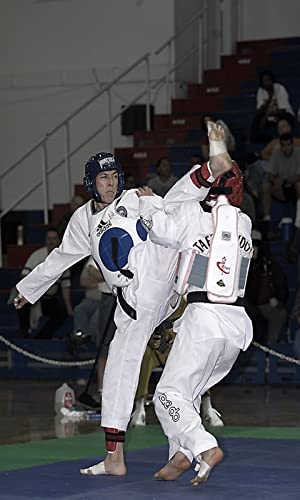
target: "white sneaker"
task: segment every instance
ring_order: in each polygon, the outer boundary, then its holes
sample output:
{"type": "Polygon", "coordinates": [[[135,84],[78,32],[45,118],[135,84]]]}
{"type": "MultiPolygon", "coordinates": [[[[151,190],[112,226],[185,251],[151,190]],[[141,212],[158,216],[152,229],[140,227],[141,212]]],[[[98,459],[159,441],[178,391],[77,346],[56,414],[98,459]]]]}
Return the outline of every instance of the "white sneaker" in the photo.
{"type": "Polygon", "coordinates": [[[141,426],[146,426],[146,414],[144,406],[140,406],[134,411],[131,417],[130,423],[130,427],[141,426]]]}
{"type": "Polygon", "coordinates": [[[214,427],[222,427],[224,426],[224,422],[222,420],[221,415],[215,408],[211,407],[212,408],[208,408],[207,412],[204,418],[205,421],[209,426],[214,427]]]}

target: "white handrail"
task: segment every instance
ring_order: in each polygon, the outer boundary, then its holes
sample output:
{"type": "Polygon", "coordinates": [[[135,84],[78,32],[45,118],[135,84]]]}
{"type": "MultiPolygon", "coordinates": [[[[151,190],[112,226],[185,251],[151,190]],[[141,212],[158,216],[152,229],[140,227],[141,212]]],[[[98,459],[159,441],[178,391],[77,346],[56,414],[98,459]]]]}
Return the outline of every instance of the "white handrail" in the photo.
{"type": "MultiPolygon", "coordinates": [[[[112,129],[112,123],[123,114],[125,110],[146,96],[146,128],[149,132],[151,128],[150,117],[151,91],[158,88],[163,82],[166,86],[166,96],[168,101],[168,105],[170,105],[172,93],[171,88],[172,81],[171,76],[183,63],[199,50],[196,46],[178,62],[172,65],[172,43],[197,21],[206,15],[207,5],[205,1],[205,5],[199,10],[192,17],[181,30],[171,37],[154,52],[155,57],[159,54],[166,48],[168,49],[168,65],[166,74],[151,86],[150,65],[150,59],[151,53],[147,52],[134,63],[125,70],[110,83],[103,87],[92,97],[86,101],[56,126],[48,131],[48,133],[23,155],[5,170],[0,173],[0,194],[1,192],[1,180],[35,152],[41,148],[42,156],[42,179],[33,184],[29,189],[18,197],[4,210],[0,214],[0,267],[2,263],[1,238],[1,225],[3,217],[37,189],[43,186],[44,208],[44,223],[48,224],[48,178],[53,172],[63,165],[65,165],[65,180],[67,196],[71,198],[71,182],[70,161],[72,157],[99,134],[107,128],[110,150],[113,148],[112,129]],[[99,98],[106,94],[108,101],[108,118],[105,124],[100,127],[71,151],[70,148],[70,121],[93,103],[99,98]],[[142,92],[119,112],[112,116],[111,89],[123,78],[141,63],[145,63],[146,68],[145,85],[145,90],[142,92]],[[65,151],[64,158],[48,169],[47,142],[50,137],[64,127],[65,135],[65,151]]],[[[203,48],[206,42],[203,38],[203,33],[201,43],[203,48]]],[[[96,73],[95,77],[99,85],[96,73]]]]}
{"type": "MultiPolygon", "coordinates": [[[[109,90],[125,76],[148,57],[149,57],[150,53],[148,51],[145,55],[140,58],[111,82],[98,92],[92,97],[86,101],[73,112],[66,118],[56,126],[46,133],[48,138],[49,138],[56,132],[62,128],[65,124],[69,122],[82,111],[85,109],[102,95],[109,90]]],[[[24,155],[5,170],[0,173],[0,179],[2,179],[5,175],[9,173],[18,165],[26,159],[42,145],[45,139],[42,138],[24,155]]]]}

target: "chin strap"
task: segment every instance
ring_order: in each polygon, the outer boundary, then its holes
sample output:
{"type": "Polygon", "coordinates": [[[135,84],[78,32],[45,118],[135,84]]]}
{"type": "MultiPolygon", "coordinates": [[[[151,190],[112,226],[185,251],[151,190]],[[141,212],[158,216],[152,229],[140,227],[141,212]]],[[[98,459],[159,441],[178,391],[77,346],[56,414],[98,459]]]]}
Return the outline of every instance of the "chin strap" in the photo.
{"type": "Polygon", "coordinates": [[[105,442],[106,448],[108,453],[113,453],[116,451],[117,443],[121,442],[122,443],[126,442],[125,441],[125,431],[121,431],[117,429],[113,428],[109,428],[105,427],[104,429],[105,435],[105,442]]]}

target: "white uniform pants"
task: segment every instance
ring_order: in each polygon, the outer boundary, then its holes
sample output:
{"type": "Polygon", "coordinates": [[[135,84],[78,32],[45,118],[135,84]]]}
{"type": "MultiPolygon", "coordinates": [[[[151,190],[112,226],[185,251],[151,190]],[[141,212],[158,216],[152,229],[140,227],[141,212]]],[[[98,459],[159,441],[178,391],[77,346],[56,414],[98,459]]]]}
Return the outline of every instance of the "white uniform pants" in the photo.
{"type": "MultiPolygon", "coordinates": [[[[102,398],[102,418],[101,423],[102,427],[114,428],[126,431],[130,419],[139,378],[141,365],[147,344],[154,330],[158,324],[170,314],[168,300],[155,310],[140,308],[137,309],[137,320],[128,320],[126,329],[117,329],[114,338],[111,342],[104,374],[102,398]]],[[[117,316],[120,311],[119,306],[117,306],[117,316]]]]}
{"type": "Polygon", "coordinates": [[[219,382],[229,373],[241,349],[230,343],[224,338],[214,338],[196,341],[188,330],[183,334],[177,335],[162,376],[156,390],[154,400],[156,412],[164,431],[170,442],[170,455],[181,449],[191,460],[203,452],[218,445],[215,437],[204,429],[199,412],[201,397],[206,391],[219,382]]]}

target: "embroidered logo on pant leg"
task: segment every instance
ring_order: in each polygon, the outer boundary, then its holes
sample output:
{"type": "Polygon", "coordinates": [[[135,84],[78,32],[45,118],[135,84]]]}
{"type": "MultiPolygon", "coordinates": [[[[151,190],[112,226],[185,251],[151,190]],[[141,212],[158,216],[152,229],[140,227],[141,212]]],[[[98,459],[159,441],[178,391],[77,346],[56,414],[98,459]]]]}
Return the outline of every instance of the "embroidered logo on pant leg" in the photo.
{"type": "Polygon", "coordinates": [[[179,421],[180,419],[180,407],[176,408],[173,406],[173,402],[167,398],[166,394],[161,394],[158,398],[162,405],[168,412],[170,416],[175,423],[179,421]]]}

